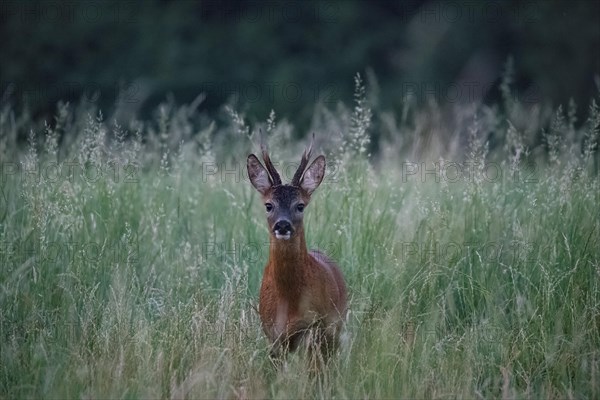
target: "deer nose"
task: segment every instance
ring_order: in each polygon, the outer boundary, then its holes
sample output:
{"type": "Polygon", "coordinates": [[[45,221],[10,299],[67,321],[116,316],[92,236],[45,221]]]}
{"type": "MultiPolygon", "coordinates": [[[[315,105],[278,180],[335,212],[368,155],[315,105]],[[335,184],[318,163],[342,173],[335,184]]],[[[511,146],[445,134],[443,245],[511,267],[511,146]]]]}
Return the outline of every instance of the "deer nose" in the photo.
{"type": "Polygon", "coordinates": [[[293,228],[290,222],[286,220],[280,220],[275,223],[275,224],[273,228],[273,232],[276,234],[283,235],[290,234],[293,232],[293,228]]]}

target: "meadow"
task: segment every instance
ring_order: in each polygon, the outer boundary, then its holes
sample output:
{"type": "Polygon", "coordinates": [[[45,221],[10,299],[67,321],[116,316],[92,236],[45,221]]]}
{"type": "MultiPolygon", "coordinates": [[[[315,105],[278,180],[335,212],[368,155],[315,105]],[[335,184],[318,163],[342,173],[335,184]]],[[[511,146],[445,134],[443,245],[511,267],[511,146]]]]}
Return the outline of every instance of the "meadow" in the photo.
{"type": "Polygon", "coordinates": [[[463,105],[442,109],[433,102],[421,106],[406,98],[404,108],[395,112],[378,110],[373,94],[357,76],[354,103],[330,108],[316,103],[311,129],[317,136],[315,154],[325,153],[329,169],[306,212],[307,243],[336,259],[345,275],[351,299],[343,346],[326,369],[316,376],[307,374],[304,354],[291,355],[282,369],[273,370],[257,312],[258,292],[268,249],[268,236],[262,203],[245,175],[246,156],[257,151],[259,128],[268,140],[272,158],[287,181],[296,167],[308,132],[296,132],[292,123],[272,113],[262,121],[253,122],[231,107],[224,108],[227,123],[198,118],[203,99],[183,106],[166,100],[152,120],[117,123],[90,104],[58,104],[55,119],[43,123],[7,105],[0,110],[0,154],[2,161],[0,209],[0,398],[599,398],[600,392],[600,189],[598,148],[600,113],[596,98],[589,101],[586,119],[578,121],[575,104],[553,108],[520,102],[511,90],[509,76],[501,86],[502,102],[493,106],[463,105]],[[376,154],[370,144],[376,133],[378,146],[376,154]]]}

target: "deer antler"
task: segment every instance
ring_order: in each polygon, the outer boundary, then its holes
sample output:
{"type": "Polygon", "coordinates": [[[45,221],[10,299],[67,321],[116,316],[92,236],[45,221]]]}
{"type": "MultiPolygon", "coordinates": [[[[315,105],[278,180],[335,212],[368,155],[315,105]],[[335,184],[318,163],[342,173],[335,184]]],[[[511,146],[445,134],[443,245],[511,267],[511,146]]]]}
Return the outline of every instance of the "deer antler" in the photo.
{"type": "Polygon", "coordinates": [[[282,183],[281,179],[279,174],[273,165],[270,159],[267,146],[265,142],[262,134],[262,130],[260,130],[260,139],[261,143],[260,144],[262,155],[263,160],[265,164],[266,169],[271,177],[273,186],[281,185],[282,183]]]}
{"type": "Polygon", "coordinates": [[[300,181],[310,159],[314,142],[315,135],[313,131],[311,141],[308,147],[304,151],[301,159],[300,164],[292,179],[291,184],[293,186],[300,186],[300,181]]]}

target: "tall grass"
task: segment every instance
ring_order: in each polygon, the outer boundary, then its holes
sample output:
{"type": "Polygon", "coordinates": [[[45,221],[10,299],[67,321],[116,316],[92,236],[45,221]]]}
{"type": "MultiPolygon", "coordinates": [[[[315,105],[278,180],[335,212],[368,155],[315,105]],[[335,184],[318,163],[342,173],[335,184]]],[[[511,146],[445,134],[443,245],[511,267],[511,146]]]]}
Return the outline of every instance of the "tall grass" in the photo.
{"type": "Polygon", "coordinates": [[[456,109],[450,118],[434,104],[419,110],[408,101],[397,122],[393,113],[371,110],[363,80],[357,77],[355,107],[332,110],[317,105],[313,125],[328,162],[328,174],[307,211],[307,242],[336,258],[344,273],[352,296],[343,350],[320,376],[308,376],[302,353],[290,357],[282,370],[273,370],[256,310],[258,290],[269,242],[261,206],[245,175],[245,155],[255,150],[259,126],[269,135],[270,148],[284,175],[301,152],[291,124],[272,113],[264,124],[249,126],[242,115],[228,108],[232,124],[223,126],[195,117],[199,102],[179,108],[167,102],[157,110],[155,121],[133,121],[121,127],[90,107],[58,106],[56,120],[42,125],[6,106],[0,113],[2,176],[0,196],[0,398],[236,398],[259,397],[300,398],[437,398],[444,397],[597,398],[600,394],[600,187],[597,150],[600,112],[593,101],[587,122],[577,123],[573,113],[528,107],[512,98],[508,82],[503,88],[505,105],[456,109]],[[377,158],[368,154],[376,128],[381,150],[377,158]],[[29,135],[24,151],[18,141],[24,131],[29,135]]]}

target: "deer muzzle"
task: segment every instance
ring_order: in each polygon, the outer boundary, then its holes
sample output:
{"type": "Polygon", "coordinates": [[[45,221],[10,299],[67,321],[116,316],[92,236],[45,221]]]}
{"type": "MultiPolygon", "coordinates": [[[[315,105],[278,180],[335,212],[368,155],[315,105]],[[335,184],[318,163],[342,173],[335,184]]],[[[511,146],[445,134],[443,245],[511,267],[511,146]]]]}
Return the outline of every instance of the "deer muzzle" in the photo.
{"type": "Polygon", "coordinates": [[[293,227],[290,221],[285,219],[280,219],[274,224],[273,229],[273,233],[277,239],[289,240],[292,235],[294,231],[293,227]]]}

